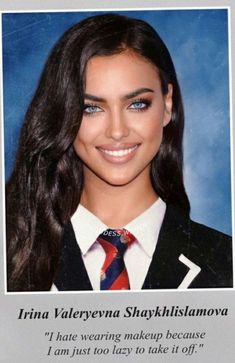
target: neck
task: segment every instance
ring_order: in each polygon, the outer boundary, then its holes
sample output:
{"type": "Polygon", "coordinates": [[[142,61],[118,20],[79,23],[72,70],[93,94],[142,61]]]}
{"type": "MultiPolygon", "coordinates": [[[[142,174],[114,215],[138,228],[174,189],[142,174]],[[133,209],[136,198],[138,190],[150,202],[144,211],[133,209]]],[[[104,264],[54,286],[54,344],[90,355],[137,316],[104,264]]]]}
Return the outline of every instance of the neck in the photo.
{"type": "Polygon", "coordinates": [[[81,204],[94,214],[105,224],[110,228],[121,228],[127,224],[151,206],[156,201],[158,197],[151,184],[150,178],[146,178],[143,180],[135,180],[135,182],[120,186],[115,186],[108,184],[102,180],[96,178],[95,183],[92,177],[86,176],[85,177],[84,187],[81,198],[81,204]]]}

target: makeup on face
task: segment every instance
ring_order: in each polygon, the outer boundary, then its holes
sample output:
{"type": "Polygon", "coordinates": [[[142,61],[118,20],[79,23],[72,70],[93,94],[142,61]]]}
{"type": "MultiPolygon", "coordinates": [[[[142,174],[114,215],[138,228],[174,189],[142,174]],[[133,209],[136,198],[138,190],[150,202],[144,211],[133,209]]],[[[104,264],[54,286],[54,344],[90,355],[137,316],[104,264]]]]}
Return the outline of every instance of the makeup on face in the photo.
{"type": "Polygon", "coordinates": [[[166,96],[162,94],[161,84],[156,67],[144,58],[134,53],[123,52],[112,56],[99,56],[91,58],[87,65],[83,119],[74,144],[74,148],[84,164],[85,182],[87,173],[93,177],[94,181],[98,178],[112,185],[128,184],[140,176],[149,178],[149,170],[151,161],[156,154],[161,144],[163,128],[171,119],[172,92],[171,88],[166,96]]]}

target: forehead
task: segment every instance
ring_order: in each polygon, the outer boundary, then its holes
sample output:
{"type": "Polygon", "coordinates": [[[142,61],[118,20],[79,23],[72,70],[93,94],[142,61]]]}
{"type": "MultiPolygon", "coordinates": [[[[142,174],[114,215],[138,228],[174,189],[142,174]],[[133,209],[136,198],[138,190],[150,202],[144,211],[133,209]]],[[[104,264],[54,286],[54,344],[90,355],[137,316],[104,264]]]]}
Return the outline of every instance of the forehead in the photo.
{"type": "Polygon", "coordinates": [[[126,89],[124,88],[131,89],[136,87],[159,86],[160,81],[157,67],[145,58],[132,51],[125,51],[118,54],[106,56],[95,56],[90,59],[87,64],[85,76],[85,84],[86,92],[90,90],[98,90],[100,91],[109,88],[109,92],[117,88],[126,89]]]}

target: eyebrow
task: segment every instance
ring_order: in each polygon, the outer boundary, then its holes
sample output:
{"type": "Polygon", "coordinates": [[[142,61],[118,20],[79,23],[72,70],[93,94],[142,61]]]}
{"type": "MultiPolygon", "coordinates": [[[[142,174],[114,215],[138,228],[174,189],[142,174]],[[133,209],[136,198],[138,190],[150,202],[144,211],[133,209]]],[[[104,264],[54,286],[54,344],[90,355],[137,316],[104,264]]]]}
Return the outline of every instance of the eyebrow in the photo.
{"type": "Polygon", "coordinates": [[[129,93],[122,98],[126,99],[130,99],[144,93],[150,93],[148,92],[154,93],[154,90],[153,90],[149,88],[140,88],[134,91],[129,93]]]}
{"type": "MultiPolygon", "coordinates": [[[[154,93],[154,90],[153,90],[149,88],[139,88],[123,96],[122,99],[127,100],[137,96],[144,93],[150,93],[148,92],[154,93]]],[[[97,102],[105,102],[105,100],[104,98],[89,94],[86,93],[84,96],[85,99],[97,102]]]]}

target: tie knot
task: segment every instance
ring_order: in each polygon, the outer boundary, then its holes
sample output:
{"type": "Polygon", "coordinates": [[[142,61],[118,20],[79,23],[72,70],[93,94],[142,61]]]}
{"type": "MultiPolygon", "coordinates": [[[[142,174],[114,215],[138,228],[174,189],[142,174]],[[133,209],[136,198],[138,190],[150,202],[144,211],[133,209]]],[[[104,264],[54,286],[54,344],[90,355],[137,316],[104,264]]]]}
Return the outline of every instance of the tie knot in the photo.
{"type": "Polygon", "coordinates": [[[97,239],[97,240],[104,249],[106,253],[106,254],[110,253],[122,255],[124,254],[128,246],[135,241],[135,237],[128,231],[124,229],[108,229],[101,233],[97,239]]]}

